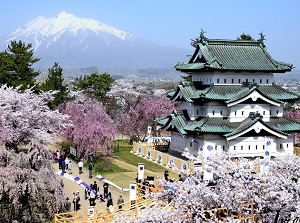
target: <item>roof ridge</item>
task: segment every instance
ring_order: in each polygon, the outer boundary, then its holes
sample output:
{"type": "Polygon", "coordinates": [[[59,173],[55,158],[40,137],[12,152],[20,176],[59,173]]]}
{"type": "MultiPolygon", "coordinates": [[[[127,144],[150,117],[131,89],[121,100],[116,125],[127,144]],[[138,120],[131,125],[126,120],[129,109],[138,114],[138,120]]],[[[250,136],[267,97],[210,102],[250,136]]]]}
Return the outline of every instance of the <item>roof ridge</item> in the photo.
{"type": "Polygon", "coordinates": [[[260,45],[261,43],[260,41],[254,40],[247,40],[231,39],[208,39],[205,41],[210,42],[221,42],[225,43],[223,42],[234,43],[240,43],[244,45],[247,44],[260,45]]]}

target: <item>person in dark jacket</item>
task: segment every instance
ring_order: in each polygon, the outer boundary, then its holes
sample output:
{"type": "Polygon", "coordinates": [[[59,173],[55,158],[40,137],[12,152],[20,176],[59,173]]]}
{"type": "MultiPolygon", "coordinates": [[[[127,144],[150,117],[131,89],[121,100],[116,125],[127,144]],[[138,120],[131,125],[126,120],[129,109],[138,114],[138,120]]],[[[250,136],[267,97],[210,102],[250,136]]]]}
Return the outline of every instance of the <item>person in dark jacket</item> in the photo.
{"type": "Polygon", "coordinates": [[[92,178],[92,175],[93,165],[91,161],[89,164],[89,178],[92,178]]]}
{"type": "Polygon", "coordinates": [[[111,192],[109,192],[107,198],[107,208],[110,208],[108,207],[113,206],[113,201],[112,197],[111,192]]]}
{"type": "Polygon", "coordinates": [[[104,194],[103,192],[103,194],[106,199],[108,196],[108,189],[109,185],[106,181],[103,185],[104,194]]]}

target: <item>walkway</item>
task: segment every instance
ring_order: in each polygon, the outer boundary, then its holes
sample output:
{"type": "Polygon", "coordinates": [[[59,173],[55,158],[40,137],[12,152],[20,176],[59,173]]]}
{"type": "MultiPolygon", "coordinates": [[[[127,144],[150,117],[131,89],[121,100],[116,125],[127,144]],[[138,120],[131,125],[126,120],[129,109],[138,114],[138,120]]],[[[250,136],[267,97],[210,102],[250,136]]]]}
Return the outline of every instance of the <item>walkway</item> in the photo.
{"type": "MultiPolygon", "coordinates": [[[[58,176],[63,180],[65,192],[67,197],[72,201],[73,193],[74,192],[79,191],[80,193],[80,198],[81,210],[79,211],[88,212],[89,200],[84,200],[84,188],[78,185],[77,183],[66,178],[61,176],[58,176]]],[[[77,163],[73,162],[72,171],[73,171],[72,176],[76,177],[77,176],[86,183],[89,184],[95,183],[93,182],[96,181],[99,187],[99,194],[103,194],[103,182],[97,179],[94,175],[92,179],[90,179],[88,175],[89,173],[88,169],[83,169],[83,173],[79,174],[78,166],[77,163]]],[[[115,206],[116,205],[119,195],[123,196],[125,202],[129,200],[129,192],[126,192],[120,191],[112,186],[109,187],[109,192],[111,192],[113,198],[113,202],[115,206]]],[[[106,209],[106,202],[100,202],[98,199],[96,202],[95,211],[98,211],[106,209]]],[[[59,170],[58,163],[54,163],[54,168],[56,172],[59,170]]],[[[72,203],[72,207],[71,211],[73,211],[73,205],[72,203]]],[[[128,183],[128,189],[129,187],[129,181],[128,183]]]]}

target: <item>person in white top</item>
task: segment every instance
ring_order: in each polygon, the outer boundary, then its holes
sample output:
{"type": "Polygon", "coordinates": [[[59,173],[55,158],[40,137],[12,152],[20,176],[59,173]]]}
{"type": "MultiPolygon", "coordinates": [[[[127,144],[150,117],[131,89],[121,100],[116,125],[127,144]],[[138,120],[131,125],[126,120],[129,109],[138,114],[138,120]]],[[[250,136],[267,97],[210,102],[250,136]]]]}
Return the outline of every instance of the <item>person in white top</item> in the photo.
{"type": "Polygon", "coordinates": [[[68,165],[69,174],[72,174],[72,163],[70,159],[68,165]]]}
{"type": "Polygon", "coordinates": [[[91,206],[95,206],[96,194],[95,196],[96,191],[95,194],[92,190],[90,193],[90,199],[89,197],[90,205],[91,206]]]}
{"type": "Polygon", "coordinates": [[[68,167],[69,161],[68,157],[66,157],[65,162],[65,169],[68,170],[68,167]]]}
{"type": "Polygon", "coordinates": [[[82,158],[78,164],[79,170],[79,174],[84,173],[82,171],[83,165],[82,158]]]}

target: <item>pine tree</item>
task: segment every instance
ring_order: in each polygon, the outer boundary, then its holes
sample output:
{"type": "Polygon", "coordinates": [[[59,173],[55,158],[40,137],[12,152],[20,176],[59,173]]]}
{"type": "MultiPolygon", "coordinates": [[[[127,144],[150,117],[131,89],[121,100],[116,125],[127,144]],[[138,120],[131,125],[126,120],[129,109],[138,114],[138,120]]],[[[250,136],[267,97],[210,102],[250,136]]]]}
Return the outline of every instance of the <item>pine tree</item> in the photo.
{"type": "Polygon", "coordinates": [[[99,99],[105,96],[107,92],[111,89],[112,84],[114,81],[112,77],[108,74],[104,73],[100,75],[95,73],[94,73],[89,76],[82,78],[78,82],[74,84],[76,89],[78,90],[82,90],[88,95],[96,99],[99,99]]]}
{"type": "Polygon", "coordinates": [[[48,104],[51,109],[56,107],[60,104],[64,103],[70,99],[69,95],[69,91],[67,86],[68,85],[64,84],[64,80],[62,76],[62,73],[63,69],[59,66],[57,62],[55,62],[52,68],[48,69],[48,73],[49,71],[48,77],[45,82],[41,84],[40,89],[40,90],[45,91],[56,91],[58,92],[54,94],[54,100],[48,102],[48,104]]]}
{"type": "Polygon", "coordinates": [[[11,41],[11,43],[5,51],[1,53],[0,58],[0,72],[1,70],[0,79],[0,84],[5,84],[8,86],[12,86],[14,87],[21,86],[20,89],[23,90],[32,87],[36,84],[36,78],[40,73],[39,71],[35,71],[32,67],[32,65],[41,59],[33,57],[33,50],[31,44],[26,44],[22,41],[16,42],[18,41],[11,41]]]}

